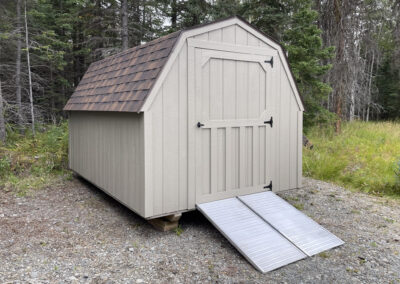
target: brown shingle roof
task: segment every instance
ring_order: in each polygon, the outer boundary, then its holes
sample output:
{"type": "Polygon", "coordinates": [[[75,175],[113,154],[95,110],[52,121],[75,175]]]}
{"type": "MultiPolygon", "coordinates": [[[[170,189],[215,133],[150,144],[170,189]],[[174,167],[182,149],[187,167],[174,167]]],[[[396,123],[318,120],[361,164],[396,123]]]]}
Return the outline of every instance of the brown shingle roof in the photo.
{"type": "Polygon", "coordinates": [[[67,111],[106,111],[129,112],[139,112],[144,102],[168,58],[181,32],[175,32],[142,45],[138,46],[96,62],[92,63],[83,77],[75,91],[70,98],[64,108],[67,111]]]}

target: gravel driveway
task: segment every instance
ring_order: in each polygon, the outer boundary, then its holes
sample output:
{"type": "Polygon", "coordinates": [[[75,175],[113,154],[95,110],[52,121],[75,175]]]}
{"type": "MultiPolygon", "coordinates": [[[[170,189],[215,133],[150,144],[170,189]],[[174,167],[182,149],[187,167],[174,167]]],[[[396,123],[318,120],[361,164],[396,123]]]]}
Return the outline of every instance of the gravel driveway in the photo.
{"type": "Polygon", "coordinates": [[[41,283],[45,282],[132,283],[190,283],[194,282],[249,283],[283,282],[290,283],[400,283],[400,201],[355,193],[330,184],[305,178],[303,189],[284,192],[280,195],[345,241],[345,245],[313,257],[303,260],[266,274],[259,273],[222,237],[206,219],[197,212],[185,213],[180,223],[182,232],[171,232],[163,233],[156,231],[142,219],[100,191],[82,180],[75,179],[61,188],[38,191],[26,197],[17,197],[12,193],[0,190],[0,282],[24,282],[41,283]]]}

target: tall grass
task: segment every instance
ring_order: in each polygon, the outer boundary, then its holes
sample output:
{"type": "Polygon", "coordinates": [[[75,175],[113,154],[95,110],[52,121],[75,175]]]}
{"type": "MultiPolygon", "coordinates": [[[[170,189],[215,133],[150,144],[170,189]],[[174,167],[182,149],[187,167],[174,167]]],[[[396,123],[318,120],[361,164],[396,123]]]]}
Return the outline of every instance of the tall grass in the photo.
{"type": "Polygon", "coordinates": [[[68,158],[68,124],[65,122],[59,125],[47,125],[42,127],[37,133],[35,138],[29,131],[23,135],[15,131],[9,130],[6,144],[0,146],[0,188],[7,190],[15,190],[20,194],[25,194],[31,189],[36,189],[48,186],[54,184],[54,182],[59,181],[61,176],[69,176],[69,171],[67,170],[68,158]]]}
{"type": "Polygon", "coordinates": [[[310,129],[307,134],[314,146],[312,150],[304,149],[303,164],[304,175],[318,179],[333,182],[346,187],[371,193],[382,195],[391,195],[400,196],[400,123],[392,122],[361,122],[358,121],[344,124],[342,130],[342,134],[336,135],[332,129],[315,127],[310,129]]]}

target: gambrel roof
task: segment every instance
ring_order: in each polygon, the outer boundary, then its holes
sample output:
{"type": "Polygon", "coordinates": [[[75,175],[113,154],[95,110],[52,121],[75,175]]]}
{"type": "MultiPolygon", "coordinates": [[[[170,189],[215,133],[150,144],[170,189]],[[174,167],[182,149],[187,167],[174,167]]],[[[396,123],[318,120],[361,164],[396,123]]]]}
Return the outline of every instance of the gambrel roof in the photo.
{"type": "Polygon", "coordinates": [[[261,37],[267,38],[274,47],[279,50],[285,66],[284,67],[288,75],[289,80],[298,101],[300,109],[304,110],[304,104],[295,82],[293,75],[290,70],[287,58],[280,44],[268,36],[264,34],[243,19],[237,16],[227,18],[169,34],[147,43],[127,50],[91,64],[74,92],[63,109],[66,111],[103,111],[126,112],[138,112],[143,111],[147,107],[145,103],[147,99],[160,82],[157,82],[163,72],[168,72],[167,64],[175,49],[179,49],[182,41],[186,40],[186,38],[194,35],[193,31],[200,30],[204,27],[219,23],[228,22],[234,20],[236,23],[251,29],[261,37]]]}

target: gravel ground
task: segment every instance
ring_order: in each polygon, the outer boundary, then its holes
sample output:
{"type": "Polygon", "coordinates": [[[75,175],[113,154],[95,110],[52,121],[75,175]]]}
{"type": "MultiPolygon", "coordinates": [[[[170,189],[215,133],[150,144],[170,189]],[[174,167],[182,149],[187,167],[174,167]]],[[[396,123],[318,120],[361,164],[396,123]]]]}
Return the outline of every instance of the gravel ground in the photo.
{"type": "Polygon", "coordinates": [[[345,245],[313,257],[303,260],[266,274],[259,273],[222,237],[206,219],[197,212],[185,213],[181,220],[182,231],[180,235],[175,232],[162,233],[155,230],[141,218],[86,182],[77,179],[60,188],[37,191],[29,196],[17,197],[12,193],[0,190],[0,283],[11,282],[51,283],[55,282],[120,283],[190,283],[194,282],[249,283],[316,283],[400,283],[400,201],[355,193],[327,183],[305,178],[303,189],[283,192],[279,194],[345,241],[345,245]]]}

